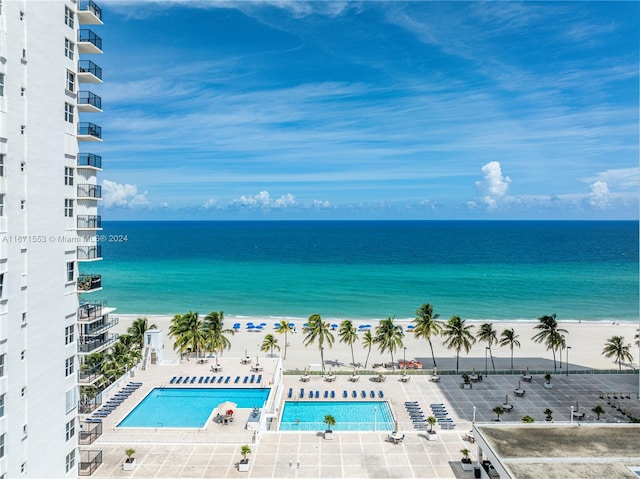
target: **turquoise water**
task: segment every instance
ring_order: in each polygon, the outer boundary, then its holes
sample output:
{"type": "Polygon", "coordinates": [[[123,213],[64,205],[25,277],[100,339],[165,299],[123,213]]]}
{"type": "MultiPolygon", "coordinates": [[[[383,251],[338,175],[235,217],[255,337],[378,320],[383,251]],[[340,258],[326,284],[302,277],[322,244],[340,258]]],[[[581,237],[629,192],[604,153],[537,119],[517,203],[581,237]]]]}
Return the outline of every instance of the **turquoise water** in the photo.
{"type": "Polygon", "coordinates": [[[337,422],[331,429],[338,431],[344,431],[348,430],[355,431],[390,431],[394,430],[394,421],[389,404],[385,401],[374,401],[368,402],[328,401],[318,402],[285,402],[280,425],[280,430],[287,431],[296,431],[325,430],[327,426],[323,421],[326,415],[332,415],[337,422]]]}
{"type": "Polygon", "coordinates": [[[220,404],[226,401],[236,403],[238,408],[262,408],[269,394],[270,389],[262,389],[218,388],[212,389],[190,388],[154,388],[116,427],[147,428],[199,428],[204,427],[213,410],[220,404]]]}
{"type": "Polygon", "coordinates": [[[399,319],[412,318],[418,306],[429,301],[444,319],[456,314],[465,319],[531,319],[555,312],[560,320],[633,320],[638,318],[638,224],[634,222],[499,221],[385,221],[269,222],[249,221],[245,222],[104,222],[103,262],[83,264],[83,272],[103,274],[103,292],[91,294],[91,299],[105,299],[121,313],[173,314],[194,310],[203,314],[220,309],[228,316],[262,316],[303,318],[317,312],[326,318],[378,319],[393,315],[399,319]]]}

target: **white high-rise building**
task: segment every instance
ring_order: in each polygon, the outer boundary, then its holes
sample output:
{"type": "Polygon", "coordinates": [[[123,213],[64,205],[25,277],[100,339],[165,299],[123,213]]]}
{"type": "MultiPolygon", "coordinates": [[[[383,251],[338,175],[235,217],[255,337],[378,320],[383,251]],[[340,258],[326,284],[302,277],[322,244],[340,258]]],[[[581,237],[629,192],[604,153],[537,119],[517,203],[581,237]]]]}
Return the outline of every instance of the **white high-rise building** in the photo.
{"type": "Polygon", "coordinates": [[[91,274],[91,262],[102,258],[97,236],[101,227],[98,206],[101,194],[96,175],[101,170],[101,157],[92,153],[91,146],[102,140],[96,116],[101,110],[101,99],[90,90],[102,81],[102,71],[94,60],[102,51],[101,39],[94,30],[102,24],[100,8],[93,1],[58,0],[54,1],[0,0],[0,478],[53,478],[76,477],[82,473],[80,463],[89,462],[96,453],[78,450],[82,434],[79,423],[79,386],[97,381],[99,374],[80,369],[84,356],[107,348],[116,338],[109,333],[108,310],[87,295],[101,288],[101,277],[91,274]]]}

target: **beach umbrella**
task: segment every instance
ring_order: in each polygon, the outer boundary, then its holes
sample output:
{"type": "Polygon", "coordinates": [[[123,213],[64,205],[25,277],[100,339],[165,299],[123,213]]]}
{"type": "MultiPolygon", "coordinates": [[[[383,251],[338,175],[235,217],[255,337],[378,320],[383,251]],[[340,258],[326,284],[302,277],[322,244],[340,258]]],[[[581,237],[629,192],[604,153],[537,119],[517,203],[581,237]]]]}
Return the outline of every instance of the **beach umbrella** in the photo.
{"type": "Polygon", "coordinates": [[[521,389],[521,382],[519,379],[518,384],[518,389],[521,389]]]}
{"type": "Polygon", "coordinates": [[[505,396],[505,403],[503,404],[508,405],[509,403],[508,401],[509,397],[507,393],[505,396]]]}
{"type": "Polygon", "coordinates": [[[579,409],[579,405],[578,401],[576,401],[576,405],[575,409],[576,413],[579,409]]]}
{"type": "Polygon", "coordinates": [[[436,376],[437,376],[437,367],[434,367],[433,371],[433,375],[436,376]]]}
{"type": "Polygon", "coordinates": [[[256,366],[259,366],[259,356],[257,353],[256,358],[256,366]]]}
{"type": "Polygon", "coordinates": [[[290,328],[292,328],[296,325],[292,322],[288,324],[290,328]]]}
{"type": "Polygon", "coordinates": [[[229,401],[224,401],[218,405],[218,412],[221,413],[226,414],[227,411],[232,410],[232,411],[237,408],[237,404],[233,402],[229,401]]]}

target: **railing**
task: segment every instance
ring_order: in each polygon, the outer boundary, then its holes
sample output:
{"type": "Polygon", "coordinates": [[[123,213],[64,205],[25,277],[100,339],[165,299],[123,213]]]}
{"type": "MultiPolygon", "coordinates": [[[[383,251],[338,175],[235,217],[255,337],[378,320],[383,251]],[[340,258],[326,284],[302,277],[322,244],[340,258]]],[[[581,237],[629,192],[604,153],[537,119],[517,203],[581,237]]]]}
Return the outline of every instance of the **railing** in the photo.
{"type": "Polygon", "coordinates": [[[78,410],[80,414],[89,414],[99,408],[102,404],[102,393],[98,393],[96,396],[91,399],[85,399],[78,402],[78,410]]]}
{"type": "Polygon", "coordinates": [[[89,445],[93,443],[96,439],[102,435],[102,423],[87,422],[83,424],[85,428],[90,427],[90,429],[81,429],[79,436],[79,445],[89,445]]]}
{"type": "Polygon", "coordinates": [[[78,374],[78,382],[81,384],[89,384],[93,382],[97,379],[102,376],[102,373],[98,371],[92,370],[83,371],[81,370],[78,374]]]}
{"type": "Polygon", "coordinates": [[[100,320],[89,324],[85,324],[81,326],[80,331],[81,336],[86,335],[84,336],[94,335],[98,333],[99,331],[104,329],[105,331],[118,324],[119,322],[119,318],[113,318],[109,320],[100,320]]]}
{"type": "Polygon", "coordinates": [[[103,339],[97,339],[89,340],[83,343],[78,341],[78,353],[90,353],[95,350],[111,344],[115,342],[118,338],[118,334],[105,334],[103,339]]]}
{"type": "Polygon", "coordinates": [[[102,11],[100,7],[92,0],[87,0],[89,1],[81,1],[79,6],[79,10],[88,11],[94,14],[98,19],[102,20],[102,11]]]}
{"type": "Polygon", "coordinates": [[[79,476],[88,476],[92,475],[95,471],[102,463],[102,451],[79,450],[80,458],[78,473],[79,476]]]}
{"type": "Polygon", "coordinates": [[[77,313],[78,320],[88,320],[97,318],[103,316],[102,309],[107,307],[107,300],[98,301],[82,303],[79,307],[77,313]]]}
{"type": "Polygon", "coordinates": [[[88,42],[92,44],[101,51],[102,49],[102,39],[98,36],[90,29],[79,29],[78,32],[78,42],[88,42]]]}
{"type": "Polygon", "coordinates": [[[95,246],[81,246],[77,247],[77,260],[87,260],[98,259],[102,258],[101,245],[97,245],[95,246]]]}
{"type": "Polygon", "coordinates": [[[101,194],[101,186],[92,184],[79,184],[77,187],[77,196],[80,198],[94,198],[98,199],[102,197],[101,194]]]}
{"type": "Polygon", "coordinates": [[[97,229],[101,228],[101,216],[97,215],[78,215],[77,218],[77,227],[80,229],[97,229]]]}
{"type": "Polygon", "coordinates": [[[81,274],[78,278],[78,291],[89,291],[101,288],[101,275],[87,275],[81,274]]]}
{"type": "Polygon", "coordinates": [[[101,127],[92,123],[88,122],[79,122],[78,125],[78,135],[87,135],[102,139],[101,127]]]}
{"type": "Polygon", "coordinates": [[[102,109],[101,103],[101,99],[102,98],[90,91],[79,91],[78,94],[78,101],[77,99],[79,105],[85,104],[90,105],[98,109],[102,109]]]}
{"type": "Polygon", "coordinates": [[[89,73],[93,75],[102,81],[102,68],[97,65],[93,62],[89,60],[79,60],[78,65],[78,73],[89,73]]]}
{"type": "Polygon", "coordinates": [[[102,164],[102,157],[91,153],[79,153],[77,163],[79,168],[84,166],[97,168],[101,169],[102,167],[101,162],[102,164]]]}

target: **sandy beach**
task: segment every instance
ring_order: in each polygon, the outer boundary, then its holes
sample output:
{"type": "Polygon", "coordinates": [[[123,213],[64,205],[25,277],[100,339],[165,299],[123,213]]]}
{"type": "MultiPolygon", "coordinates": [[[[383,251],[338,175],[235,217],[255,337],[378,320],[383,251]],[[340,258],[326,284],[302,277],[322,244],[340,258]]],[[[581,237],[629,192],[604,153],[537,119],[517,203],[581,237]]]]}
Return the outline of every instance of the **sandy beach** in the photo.
{"type": "MultiPolygon", "coordinates": [[[[618,365],[612,359],[604,357],[601,353],[606,340],[614,335],[623,336],[626,343],[633,343],[638,324],[634,322],[559,322],[560,327],[567,330],[566,342],[569,347],[569,370],[594,368],[599,369],[617,369],[618,365]]],[[[278,320],[267,317],[241,317],[225,316],[225,323],[230,326],[239,322],[243,327],[231,337],[231,349],[224,352],[223,357],[234,358],[244,356],[245,351],[251,356],[266,355],[258,350],[265,336],[270,333],[275,335],[281,348],[279,354],[284,355],[284,335],[276,333],[274,325],[278,320]],[[245,327],[248,322],[267,323],[262,332],[251,332],[245,327]]],[[[494,326],[499,336],[504,329],[514,328],[522,347],[514,349],[513,357],[514,369],[523,370],[528,367],[535,370],[548,370],[553,372],[553,357],[543,344],[534,343],[531,339],[534,334],[537,321],[494,321],[494,326]]],[[[296,319],[288,321],[295,324],[296,333],[289,334],[285,370],[300,369],[320,364],[320,353],[317,344],[304,347],[302,330],[305,320],[296,319]]],[[[167,315],[115,315],[120,323],[112,330],[122,335],[136,318],[146,316],[150,322],[165,332],[164,360],[178,360],[178,355],[172,350],[173,340],[167,336],[172,317],[167,315]]],[[[415,338],[412,333],[406,333],[404,340],[405,351],[399,350],[393,359],[419,360],[425,369],[432,369],[433,365],[428,343],[423,339],[415,338]]],[[[339,342],[338,333],[333,331],[335,342],[331,348],[324,347],[325,367],[338,371],[352,369],[351,351],[348,345],[339,342]]],[[[460,355],[460,371],[475,369],[479,372],[492,369],[491,361],[485,343],[476,342],[468,355],[463,350],[460,355]]],[[[455,370],[456,355],[454,350],[449,350],[442,345],[442,337],[437,337],[432,340],[438,370],[455,370]]],[[[496,371],[510,369],[510,348],[494,345],[492,350],[496,371]]],[[[370,370],[373,364],[391,362],[389,353],[382,354],[374,347],[371,351],[367,366],[370,370]]],[[[368,351],[357,342],[353,347],[356,365],[364,366],[368,351]]],[[[566,350],[562,352],[562,364],[557,363],[558,371],[566,371],[567,360],[566,350]]],[[[363,321],[355,320],[353,325],[371,324],[373,330],[377,325],[377,321],[363,321]]],[[[638,368],[638,348],[633,345],[634,367],[638,368]]],[[[474,334],[483,322],[467,321],[474,324],[474,334]]],[[[410,321],[396,321],[406,329],[410,321]]],[[[339,324],[339,320],[325,319],[332,324],[339,324]]]]}

